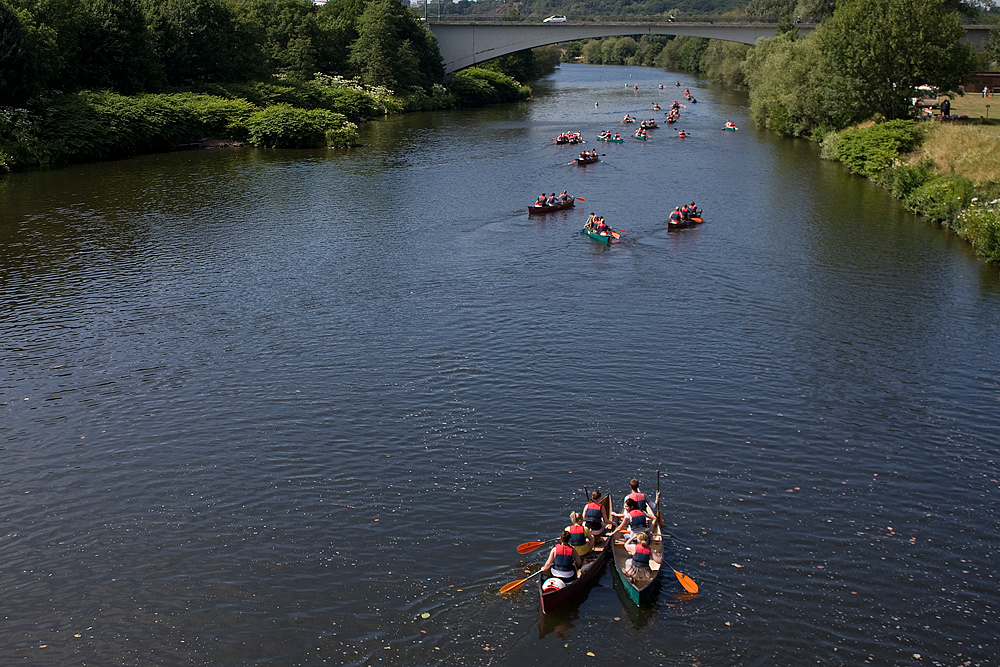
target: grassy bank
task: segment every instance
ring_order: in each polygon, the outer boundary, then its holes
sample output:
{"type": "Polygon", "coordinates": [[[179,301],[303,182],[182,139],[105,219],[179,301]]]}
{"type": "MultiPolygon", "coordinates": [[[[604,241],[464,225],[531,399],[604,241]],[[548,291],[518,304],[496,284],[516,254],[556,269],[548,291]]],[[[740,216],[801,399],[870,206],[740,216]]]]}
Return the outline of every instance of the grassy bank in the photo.
{"type": "MultiPolygon", "coordinates": [[[[843,162],[852,172],[869,178],[889,190],[910,210],[947,226],[972,244],[977,256],[985,261],[1000,262],[1000,125],[970,119],[957,121],[893,121],[848,129],[827,135],[823,143],[822,157],[843,162]]],[[[976,108],[974,98],[967,96],[953,105],[953,111],[960,115],[976,108]]],[[[984,112],[986,103],[979,97],[984,112]]]]}

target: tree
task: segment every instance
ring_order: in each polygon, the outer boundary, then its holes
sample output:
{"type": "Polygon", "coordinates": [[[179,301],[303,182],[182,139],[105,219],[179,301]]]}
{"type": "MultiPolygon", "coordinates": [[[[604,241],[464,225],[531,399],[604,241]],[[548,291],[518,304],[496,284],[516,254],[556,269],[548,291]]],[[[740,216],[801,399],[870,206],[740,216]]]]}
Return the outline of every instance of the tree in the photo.
{"type": "Polygon", "coordinates": [[[350,63],[355,69],[363,82],[370,85],[381,85],[403,92],[417,88],[429,89],[433,83],[443,80],[444,70],[435,37],[417,21],[415,14],[395,0],[371,0],[357,21],[358,38],[350,47],[350,63]]]}
{"type": "Polygon", "coordinates": [[[163,76],[151,48],[145,21],[137,0],[91,0],[84,5],[83,23],[78,33],[77,44],[76,81],[81,88],[108,88],[125,93],[132,93],[155,87],[163,76]]]}
{"type": "Polygon", "coordinates": [[[958,42],[964,33],[957,14],[946,10],[941,0],[842,0],[831,18],[821,24],[817,33],[829,71],[846,82],[861,108],[889,119],[907,117],[912,111],[911,99],[917,86],[927,84],[951,91],[966,81],[975,68],[976,58],[972,47],[958,42]]]}
{"type": "Polygon", "coordinates": [[[194,83],[247,81],[266,75],[266,64],[261,56],[257,40],[234,17],[228,6],[220,0],[141,0],[149,29],[152,46],[163,67],[168,84],[187,85],[194,83]]]}
{"type": "Polygon", "coordinates": [[[16,106],[27,100],[36,89],[37,71],[35,56],[31,49],[28,34],[17,14],[4,0],[0,0],[0,106],[16,106]]]}

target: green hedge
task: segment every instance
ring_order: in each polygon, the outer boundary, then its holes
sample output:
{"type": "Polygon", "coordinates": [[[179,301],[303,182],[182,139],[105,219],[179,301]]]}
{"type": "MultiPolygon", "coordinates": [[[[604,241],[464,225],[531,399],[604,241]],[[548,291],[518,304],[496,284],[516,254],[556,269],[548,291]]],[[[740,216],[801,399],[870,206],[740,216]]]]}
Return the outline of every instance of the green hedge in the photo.
{"type": "Polygon", "coordinates": [[[988,202],[978,199],[973,199],[968,207],[964,209],[956,219],[953,226],[959,235],[970,242],[978,257],[984,261],[995,262],[1000,262],[1000,198],[988,202]]]}
{"type": "Polygon", "coordinates": [[[327,145],[328,140],[342,145],[355,143],[357,136],[344,116],[322,109],[302,109],[286,104],[277,104],[252,113],[246,122],[248,139],[252,145],[273,148],[315,148],[327,145]]]}
{"type": "Polygon", "coordinates": [[[471,67],[455,73],[449,86],[458,103],[465,106],[479,106],[502,102],[510,102],[528,98],[531,93],[531,88],[520,84],[512,77],[493,71],[475,67],[471,67]]]}
{"type": "Polygon", "coordinates": [[[831,133],[825,137],[821,154],[824,158],[837,160],[843,163],[854,173],[870,178],[877,178],[882,171],[893,166],[898,157],[914,149],[923,137],[922,129],[912,120],[894,120],[862,128],[851,128],[835,133],[831,133]]]}

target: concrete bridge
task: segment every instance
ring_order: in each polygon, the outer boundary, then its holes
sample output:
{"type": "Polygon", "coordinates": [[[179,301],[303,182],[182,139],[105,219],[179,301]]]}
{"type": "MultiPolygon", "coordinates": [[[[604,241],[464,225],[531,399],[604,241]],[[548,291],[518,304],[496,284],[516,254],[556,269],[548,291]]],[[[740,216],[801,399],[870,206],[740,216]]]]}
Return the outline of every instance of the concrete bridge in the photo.
{"type": "MultiPolygon", "coordinates": [[[[646,34],[702,37],[751,44],[763,37],[774,37],[777,33],[777,23],[650,22],[536,23],[489,21],[466,22],[462,21],[429,21],[428,26],[436,36],[446,72],[450,73],[503,55],[544,45],[588,38],[646,34]]],[[[966,40],[980,49],[988,36],[990,25],[966,26],[966,40]]],[[[799,35],[810,33],[816,24],[798,24],[799,35]]]]}

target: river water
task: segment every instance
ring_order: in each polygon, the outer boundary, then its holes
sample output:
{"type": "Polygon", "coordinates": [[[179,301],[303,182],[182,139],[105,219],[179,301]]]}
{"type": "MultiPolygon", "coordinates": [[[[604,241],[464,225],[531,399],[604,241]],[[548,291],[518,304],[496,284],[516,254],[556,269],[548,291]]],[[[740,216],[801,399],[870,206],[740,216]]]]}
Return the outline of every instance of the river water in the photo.
{"type": "Polygon", "coordinates": [[[590,660],[656,665],[997,664],[997,575],[1000,276],[948,233],[910,215],[883,191],[818,158],[817,147],[753,130],[743,95],[655,69],[563,65],[524,103],[483,110],[406,115],[364,127],[365,146],[345,152],[226,150],[174,153],[9,177],[0,183],[0,663],[40,665],[568,665],[590,660]],[[498,588],[535,570],[547,551],[519,557],[516,544],[553,537],[594,487],[622,496],[633,475],[655,493],[658,469],[668,532],[667,557],[702,588],[692,599],[668,576],[653,607],[635,609],[617,590],[608,569],[580,605],[542,617],[531,580],[519,594],[500,598],[498,588]],[[661,120],[680,80],[699,100],[682,111],[683,141],[665,125],[647,142],[594,142],[626,113],[661,120]],[[565,189],[587,200],[572,210],[529,219],[524,209],[540,193],[565,189]],[[568,164],[577,149],[549,141],[563,130],[580,130],[604,158],[587,168],[568,164]],[[668,210],[691,199],[704,208],[705,225],[678,233],[664,231],[668,210]],[[628,232],[608,248],[578,233],[591,210],[628,232]],[[728,118],[742,130],[720,131],[728,118]]]}

